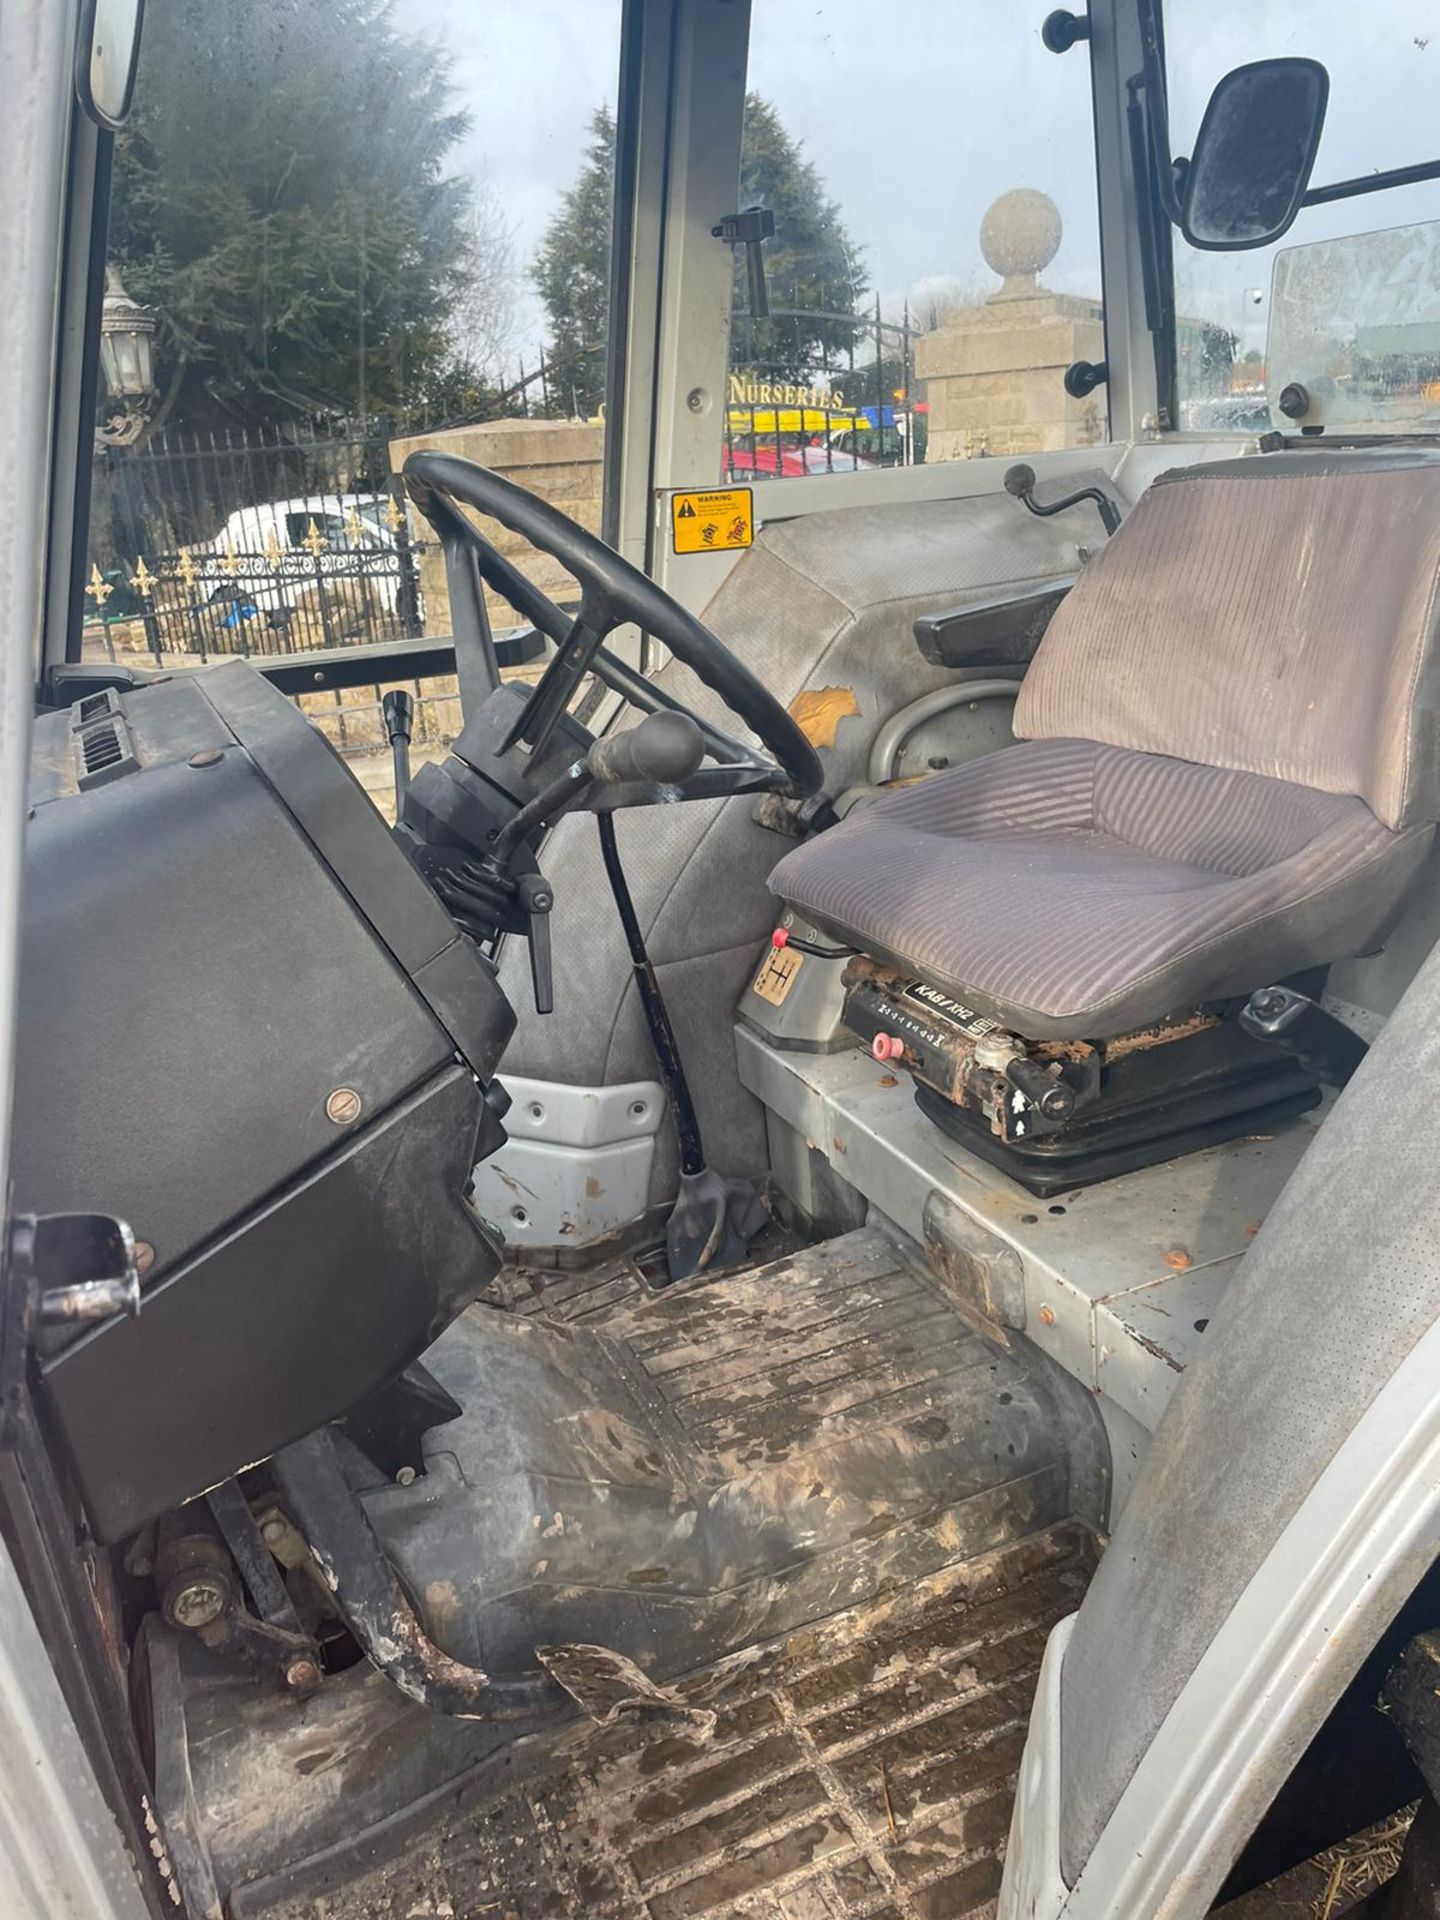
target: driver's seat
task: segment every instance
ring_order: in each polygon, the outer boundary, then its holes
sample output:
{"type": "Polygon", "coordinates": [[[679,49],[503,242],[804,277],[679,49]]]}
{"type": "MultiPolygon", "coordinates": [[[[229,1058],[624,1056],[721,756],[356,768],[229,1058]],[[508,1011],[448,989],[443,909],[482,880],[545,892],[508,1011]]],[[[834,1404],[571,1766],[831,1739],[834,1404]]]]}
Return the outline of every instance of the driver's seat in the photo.
{"type": "Polygon", "coordinates": [[[771,888],[835,938],[907,970],[1029,1041],[1105,1040],[1372,948],[1382,938],[1431,842],[1440,808],[1436,586],[1440,586],[1440,456],[1410,451],[1284,453],[1233,460],[1162,474],[1058,609],[1025,680],[1014,717],[1022,743],[884,797],[785,857],[772,873],[771,888]]]}

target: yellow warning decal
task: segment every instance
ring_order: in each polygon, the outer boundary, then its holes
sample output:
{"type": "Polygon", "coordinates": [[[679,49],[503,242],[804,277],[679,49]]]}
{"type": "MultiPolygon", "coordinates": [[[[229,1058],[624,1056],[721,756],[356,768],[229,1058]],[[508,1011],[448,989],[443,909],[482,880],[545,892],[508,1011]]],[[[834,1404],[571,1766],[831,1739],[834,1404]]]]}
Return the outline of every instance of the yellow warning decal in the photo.
{"type": "Polygon", "coordinates": [[[686,492],[673,494],[671,504],[673,540],[673,551],[678,554],[745,549],[753,543],[754,531],[752,496],[750,488],[734,488],[708,492],[686,492]]]}

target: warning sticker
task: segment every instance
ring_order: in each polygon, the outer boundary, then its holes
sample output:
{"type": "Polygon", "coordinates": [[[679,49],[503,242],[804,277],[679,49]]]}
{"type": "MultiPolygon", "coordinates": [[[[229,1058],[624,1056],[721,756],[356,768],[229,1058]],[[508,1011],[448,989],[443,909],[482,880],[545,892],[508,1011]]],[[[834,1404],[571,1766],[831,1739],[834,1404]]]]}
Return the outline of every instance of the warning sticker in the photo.
{"type": "Polygon", "coordinates": [[[752,495],[747,487],[707,492],[686,492],[672,495],[673,552],[680,554],[741,549],[750,547],[754,538],[752,495]]]}

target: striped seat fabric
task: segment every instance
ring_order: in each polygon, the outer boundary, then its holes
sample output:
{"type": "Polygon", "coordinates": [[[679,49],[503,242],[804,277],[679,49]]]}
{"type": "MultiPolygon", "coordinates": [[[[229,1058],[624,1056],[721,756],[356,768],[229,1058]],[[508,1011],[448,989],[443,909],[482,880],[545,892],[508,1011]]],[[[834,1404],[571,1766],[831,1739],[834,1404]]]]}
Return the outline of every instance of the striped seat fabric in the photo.
{"type": "Polygon", "coordinates": [[[1030,739],[882,798],[788,855],[771,874],[771,889],[847,944],[910,969],[1026,1037],[1104,1039],[1371,948],[1383,937],[1431,843],[1440,806],[1440,734],[1436,706],[1436,602],[1440,571],[1440,459],[1387,451],[1380,454],[1274,455],[1190,469],[1158,481],[1054,616],[1016,709],[1016,731],[1030,739]]]}

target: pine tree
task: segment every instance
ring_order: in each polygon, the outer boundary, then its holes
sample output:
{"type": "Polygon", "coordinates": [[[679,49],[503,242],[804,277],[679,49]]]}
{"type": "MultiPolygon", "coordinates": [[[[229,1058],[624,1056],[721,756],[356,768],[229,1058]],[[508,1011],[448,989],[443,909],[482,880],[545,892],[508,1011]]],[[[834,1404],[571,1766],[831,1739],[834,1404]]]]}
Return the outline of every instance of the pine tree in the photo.
{"type": "MultiPolygon", "coordinates": [[[[867,284],[861,255],[848,238],[837,206],[826,194],[818,171],[786,132],[775,109],[759,95],[747,96],[737,206],[763,205],[775,212],[776,232],[764,249],[773,318],[759,323],[750,318],[743,252],[737,251],[732,289],[735,364],[757,367],[770,379],[805,380],[822,357],[842,351],[857,333],[847,316],[856,315],[867,284]]],[[[608,330],[609,268],[615,129],[610,113],[603,106],[592,117],[590,143],[579,175],[547,229],[534,266],[534,279],[549,321],[555,387],[584,412],[594,412],[604,396],[604,347],[608,330]]]]}
{"type": "Polygon", "coordinates": [[[250,0],[149,0],[135,111],[117,144],[109,245],[128,292],[158,314],[157,369],[165,421],[188,426],[270,423],[305,414],[362,416],[424,404],[429,388],[455,375],[454,317],[470,275],[480,271],[468,183],[445,174],[446,159],[467,124],[450,106],[447,64],[432,48],[395,30],[390,0],[333,0],[309,7],[250,0]]]}
{"type": "Polygon", "coordinates": [[[605,396],[604,348],[608,334],[609,266],[612,224],[615,126],[608,109],[602,106],[591,116],[591,140],[576,184],[567,192],[546,231],[532,274],[550,323],[551,389],[563,411],[594,412],[605,396]]]}

